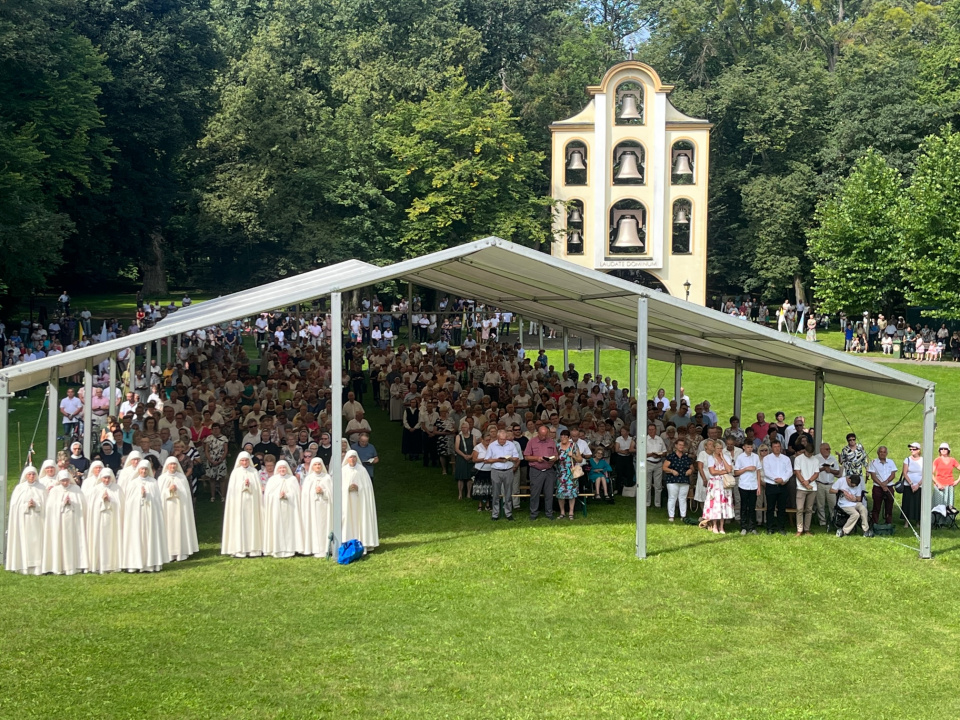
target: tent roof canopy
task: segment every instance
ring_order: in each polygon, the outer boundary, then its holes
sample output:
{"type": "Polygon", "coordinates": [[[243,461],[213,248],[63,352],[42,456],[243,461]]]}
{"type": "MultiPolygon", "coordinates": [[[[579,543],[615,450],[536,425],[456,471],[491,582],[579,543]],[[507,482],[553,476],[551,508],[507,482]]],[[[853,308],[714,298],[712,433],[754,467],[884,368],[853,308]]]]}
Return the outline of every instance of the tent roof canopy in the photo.
{"type": "Polygon", "coordinates": [[[56,367],[63,376],[81,371],[88,359],[98,363],[116,350],[278,308],[310,301],[333,292],[359,289],[396,279],[484,302],[532,318],[602,338],[625,347],[636,341],[638,297],[649,298],[648,351],[651,358],[672,362],[679,350],[683,364],[729,368],[742,361],[745,371],[812,381],[820,371],[829,384],[908,401],[919,401],[933,382],[720,313],[498,238],[492,237],[381,268],[353,260],[291,277],[180,310],[147,331],[2,370],[9,378],[12,391],[45,382],[56,367]]]}

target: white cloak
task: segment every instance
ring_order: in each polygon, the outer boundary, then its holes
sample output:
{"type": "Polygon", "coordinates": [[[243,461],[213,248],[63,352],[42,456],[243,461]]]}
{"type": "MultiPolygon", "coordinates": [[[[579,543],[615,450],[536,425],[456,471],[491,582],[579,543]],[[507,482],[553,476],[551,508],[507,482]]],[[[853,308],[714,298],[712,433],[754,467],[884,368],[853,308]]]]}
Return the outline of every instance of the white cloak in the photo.
{"type": "Polygon", "coordinates": [[[55,485],[48,491],[44,519],[44,534],[42,572],[71,575],[88,568],[85,510],[85,497],[78,486],[72,483],[65,487],[59,484],[55,485]]]}
{"type": "MultiPolygon", "coordinates": [[[[377,516],[373,486],[367,472],[358,459],[356,466],[352,467],[344,461],[342,468],[343,542],[358,538],[366,551],[379,546],[379,537],[377,516]],[[350,491],[351,486],[356,486],[356,490],[350,491]]],[[[351,454],[356,455],[352,449],[343,459],[349,458],[351,454]]]]}
{"type": "Polygon", "coordinates": [[[89,571],[98,573],[115,572],[121,570],[122,542],[122,533],[124,497],[111,471],[111,481],[106,485],[101,481],[91,486],[85,493],[87,507],[86,512],[87,545],[89,562],[89,571]],[[106,493],[107,500],[103,499],[106,493]]]}
{"type": "Polygon", "coordinates": [[[124,514],[122,528],[122,547],[121,565],[124,570],[159,571],[163,564],[170,561],[167,545],[161,497],[156,479],[152,477],[141,477],[137,475],[127,482],[127,486],[124,492],[124,514]]]}
{"type": "Polygon", "coordinates": [[[303,553],[304,547],[302,520],[300,510],[300,487],[296,477],[291,473],[283,476],[274,474],[268,481],[264,493],[264,515],[263,550],[264,554],[276,557],[289,557],[297,553],[303,553]],[[281,491],[285,493],[285,498],[280,498],[281,491]]]}
{"type": "Polygon", "coordinates": [[[171,558],[177,560],[185,559],[199,550],[192,496],[188,481],[183,473],[162,473],[158,480],[159,489],[162,502],[168,551],[171,558]],[[176,488],[175,492],[171,492],[171,488],[176,488]]]}
{"type": "Polygon", "coordinates": [[[100,460],[92,462],[89,469],[81,484],[81,489],[85,496],[89,499],[88,490],[98,482],[98,475],[94,475],[94,470],[99,467],[99,472],[103,472],[104,465],[100,460]]]}
{"type": "Polygon", "coordinates": [[[131,480],[138,475],[137,468],[139,462],[142,458],[141,454],[137,451],[133,451],[127,458],[125,463],[121,468],[117,476],[117,482],[121,491],[125,493],[128,485],[131,480]],[[138,462],[130,462],[135,460],[138,462]]]}
{"type": "Polygon", "coordinates": [[[330,540],[329,536],[333,527],[332,479],[328,472],[324,471],[320,473],[312,472],[305,476],[300,498],[304,537],[303,554],[322,558],[329,556],[330,540]],[[319,495],[318,488],[322,491],[319,495]]]}
{"type": "Polygon", "coordinates": [[[239,466],[235,467],[231,474],[227,492],[223,525],[221,554],[229,555],[260,556],[263,551],[263,495],[258,473],[252,466],[245,469],[239,466]]]}
{"type": "Polygon", "coordinates": [[[56,463],[51,460],[45,460],[41,466],[38,478],[38,482],[44,486],[48,490],[56,484],[56,463]],[[47,474],[47,469],[52,469],[52,474],[47,474]]]}
{"type": "Polygon", "coordinates": [[[15,488],[10,499],[8,526],[7,551],[5,565],[6,570],[26,574],[41,574],[44,530],[44,513],[48,492],[39,479],[32,484],[23,480],[15,488]],[[27,508],[31,498],[36,507],[27,508]]]}

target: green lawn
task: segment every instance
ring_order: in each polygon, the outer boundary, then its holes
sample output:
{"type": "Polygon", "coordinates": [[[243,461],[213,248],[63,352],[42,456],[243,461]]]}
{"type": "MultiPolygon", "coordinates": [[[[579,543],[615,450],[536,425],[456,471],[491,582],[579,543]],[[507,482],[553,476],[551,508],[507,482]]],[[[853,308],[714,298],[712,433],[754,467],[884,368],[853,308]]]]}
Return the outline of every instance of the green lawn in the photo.
{"type": "MultiPolygon", "coordinates": [[[[120,318],[124,320],[132,319],[136,313],[136,293],[112,293],[110,294],[87,294],[71,298],[71,311],[76,315],[85,308],[89,309],[95,319],[120,318]]],[[[41,305],[45,305],[51,315],[57,307],[57,294],[49,296],[39,296],[34,299],[34,311],[35,315],[41,305]]],[[[161,298],[148,297],[144,299],[151,302],[159,301],[166,305],[171,299],[179,306],[183,296],[183,290],[171,290],[167,295],[161,298]]],[[[196,304],[215,297],[215,295],[200,293],[196,294],[190,293],[191,300],[196,304]]],[[[22,317],[29,317],[30,305],[28,300],[21,303],[20,312],[22,317]]]]}
{"type": "MultiPolygon", "coordinates": [[[[198,503],[201,555],[154,576],[0,577],[0,717],[21,718],[594,718],[956,718],[960,713],[952,678],[960,667],[956,649],[960,623],[952,612],[960,575],[960,532],[934,532],[934,560],[921,562],[901,529],[895,539],[713,535],[685,525],[669,525],[662,510],[650,513],[648,560],[634,559],[634,507],[626,502],[594,508],[574,521],[493,523],[469,502],[457,503],[454,482],[399,458],[398,428],[374,411],[375,441],[383,459],[376,481],[382,548],[358,565],[344,568],[313,559],[239,561],[218,555],[222,504],[198,503]]],[[[744,414],[780,409],[812,415],[812,384],[747,375],[744,391],[744,414]]],[[[831,389],[868,448],[909,411],[910,404],[831,389]]],[[[721,416],[730,410],[733,372],[687,368],[684,384],[692,398],[709,397],[721,416]]],[[[938,380],[939,438],[955,441],[959,376],[952,368],[922,368],[923,375],[938,380]]],[[[886,439],[899,462],[909,440],[921,436],[918,408],[886,439]]],[[[848,428],[829,394],[824,429],[836,445],[848,428]]],[[[603,373],[626,376],[626,354],[603,352],[603,373]]],[[[650,385],[672,386],[672,367],[651,362],[650,385]]],[[[40,393],[31,401],[16,401],[11,419],[27,426],[40,393]]],[[[592,370],[591,352],[573,355],[581,370],[592,370]]]]}

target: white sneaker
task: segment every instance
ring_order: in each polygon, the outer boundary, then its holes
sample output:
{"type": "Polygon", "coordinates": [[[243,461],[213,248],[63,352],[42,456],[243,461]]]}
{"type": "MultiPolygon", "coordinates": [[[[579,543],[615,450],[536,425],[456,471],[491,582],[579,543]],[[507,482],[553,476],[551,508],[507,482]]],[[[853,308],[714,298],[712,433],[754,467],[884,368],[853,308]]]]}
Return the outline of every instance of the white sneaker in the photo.
{"type": "Polygon", "coordinates": [[[747,535],[747,530],[743,529],[744,530],[741,530],[740,534],[743,536],[747,535]]]}

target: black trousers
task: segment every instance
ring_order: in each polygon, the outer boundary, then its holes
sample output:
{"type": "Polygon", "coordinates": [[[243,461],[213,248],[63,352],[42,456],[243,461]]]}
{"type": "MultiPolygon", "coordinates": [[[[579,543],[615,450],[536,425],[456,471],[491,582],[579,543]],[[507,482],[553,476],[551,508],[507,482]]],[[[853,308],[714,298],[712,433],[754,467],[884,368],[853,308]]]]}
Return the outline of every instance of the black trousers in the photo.
{"type": "Polygon", "coordinates": [[[785,485],[769,484],[765,484],[766,506],[766,519],[767,531],[771,533],[777,530],[783,530],[785,526],[786,504],[787,499],[785,485]]]}
{"type": "Polygon", "coordinates": [[[751,531],[756,529],[756,512],[757,490],[752,490],[740,489],[740,519],[741,529],[751,531]]]}

